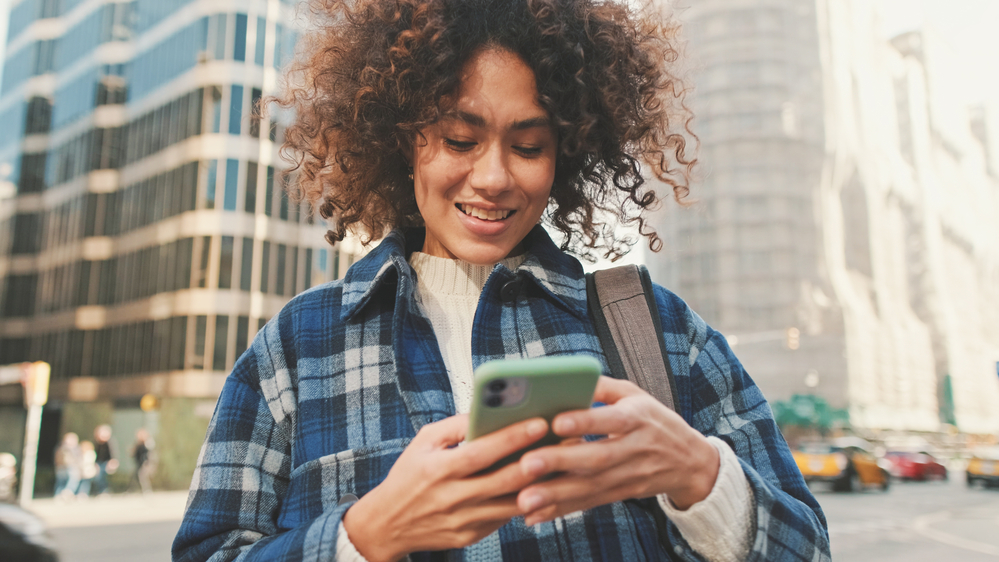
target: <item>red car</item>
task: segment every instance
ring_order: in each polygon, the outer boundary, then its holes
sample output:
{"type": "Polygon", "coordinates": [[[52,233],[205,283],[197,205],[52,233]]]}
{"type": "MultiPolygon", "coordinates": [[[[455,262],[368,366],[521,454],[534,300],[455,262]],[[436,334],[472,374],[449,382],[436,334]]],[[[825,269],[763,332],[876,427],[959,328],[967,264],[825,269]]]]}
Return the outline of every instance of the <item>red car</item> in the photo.
{"type": "Polygon", "coordinates": [[[925,452],[890,451],[883,456],[889,463],[889,473],[896,479],[921,481],[937,479],[947,480],[947,468],[931,455],[925,452]]]}

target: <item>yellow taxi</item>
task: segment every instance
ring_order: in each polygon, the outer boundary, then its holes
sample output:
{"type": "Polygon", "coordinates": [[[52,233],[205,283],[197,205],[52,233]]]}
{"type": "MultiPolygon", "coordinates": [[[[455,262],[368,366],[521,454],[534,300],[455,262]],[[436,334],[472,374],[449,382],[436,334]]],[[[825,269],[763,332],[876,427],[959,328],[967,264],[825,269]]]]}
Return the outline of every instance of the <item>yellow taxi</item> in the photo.
{"type": "Polygon", "coordinates": [[[860,491],[867,487],[876,487],[887,492],[890,482],[889,473],[870,451],[870,443],[856,437],[844,437],[827,442],[807,442],[800,445],[792,453],[798,467],[806,482],[830,482],[835,491],[860,491]]]}
{"type": "Polygon", "coordinates": [[[979,482],[988,487],[999,486],[999,447],[991,447],[991,448],[974,451],[971,459],[969,460],[966,471],[966,480],[969,487],[973,486],[979,482]]]}

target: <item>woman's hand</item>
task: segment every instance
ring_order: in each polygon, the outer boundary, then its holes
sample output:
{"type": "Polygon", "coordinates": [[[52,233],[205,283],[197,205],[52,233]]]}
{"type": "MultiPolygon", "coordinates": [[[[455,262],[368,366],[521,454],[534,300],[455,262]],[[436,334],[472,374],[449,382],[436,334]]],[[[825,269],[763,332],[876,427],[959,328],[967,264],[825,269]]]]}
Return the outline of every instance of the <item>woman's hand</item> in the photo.
{"type": "Polygon", "coordinates": [[[466,547],[480,540],[505,524],[513,517],[524,513],[517,505],[516,494],[536,478],[525,473],[516,462],[486,474],[477,474],[502,458],[529,445],[544,436],[548,429],[546,422],[538,418],[516,424],[457,447],[452,447],[464,439],[468,424],[468,415],[458,415],[423,427],[394,464],[385,480],[365,495],[345,513],[342,523],[356,549],[370,562],[393,561],[415,551],[466,547]]]}
{"type": "Polygon", "coordinates": [[[678,509],[685,509],[707,497],[717,480],[720,458],[718,452],[705,437],[686,423],[682,418],[632,383],[601,376],[593,399],[607,406],[561,414],[553,420],[553,432],[566,439],[560,446],[545,447],[524,455],[519,464],[524,474],[533,480],[545,474],[556,472],[564,473],[550,480],[530,485],[518,494],[518,504],[525,513],[528,525],[547,521],[572,512],[627,499],[648,497],[665,493],[678,509]],[[582,441],[583,435],[608,435],[606,439],[594,442],[582,441]]]}

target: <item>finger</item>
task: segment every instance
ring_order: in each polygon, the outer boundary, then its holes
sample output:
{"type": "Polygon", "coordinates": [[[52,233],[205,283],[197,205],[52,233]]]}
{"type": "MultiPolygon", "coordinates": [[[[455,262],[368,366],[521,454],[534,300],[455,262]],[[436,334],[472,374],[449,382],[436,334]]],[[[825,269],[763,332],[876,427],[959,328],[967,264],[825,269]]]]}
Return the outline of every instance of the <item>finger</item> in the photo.
{"type": "Polygon", "coordinates": [[[509,426],[469,442],[454,450],[454,462],[459,463],[463,467],[462,474],[469,475],[477,473],[490,467],[498,461],[530,445],[545,436],[548,431],[548,424],[543,418],[533,418],[509,426]]]}
{"type": "Polygon", "coordinates": [[[442,420],[424,425],[413,440],[413,444],[429,449],[443,449],[456,445],[465,439],[468,425],[468,414],[458,414],[442,420]]]}
{"type": "Polygon", "coordinates": [[[605,376],[601,376],[598,381],[593,398],[594,402],[602,402],[606,404],[614,404],[619,400],[627,396],[646,394],[641,388],[629,381],[617,379],[605,376]]]}
{"type": "Polygon", "coordinates": [[[527,487],[519,493],[517,499],[518,507],[526,513],[525,518],[532,524],[584,509],[641,496],[640,487],[627,479],[627,471],[620,469],[613,469],[595,477],[584,477],[568,475],[527,487]]]}
{"type": "Polygon", "coordinates": [[[522,470],[519,464],[515,462],[488,473],[464,479],[458,482],[457,494],[464,498],[470,498],[482,501],[508,496],[515,497],[518,492],[536,481],[537,477],[522,470]]]}
{"type": "Polygon", "coordinates": [[[585,435],[609,435],[626,433],[635,430],[643,423],[644,413],[647,409],[641,404],[640,397],[635,399],[623,401],[610,405],[562,413],[555,417],[552,424],[552,431],[561,437],[581,437],[585,435]]]}
{"type": "Polygon", "coordinates": [[[604,505],[628,498],[613,490],[602,490],[597,492],[589,488],[583,495],[550,503],[545,503],[539,508],[524,514],[525,524],[532,525],[551,520],[571,513],[604,505]]]}
{"type": "Polygon", "coordinates": [[[611,438],[594,442],[582,442],[572,445],[545,447],[527,453],[518,461],[523,474],[535,479],[543,475],[556,472],[565,472],[585,476],[597,474],[618,466],[634,456],[634,452],[626,439],[611,438]]]}

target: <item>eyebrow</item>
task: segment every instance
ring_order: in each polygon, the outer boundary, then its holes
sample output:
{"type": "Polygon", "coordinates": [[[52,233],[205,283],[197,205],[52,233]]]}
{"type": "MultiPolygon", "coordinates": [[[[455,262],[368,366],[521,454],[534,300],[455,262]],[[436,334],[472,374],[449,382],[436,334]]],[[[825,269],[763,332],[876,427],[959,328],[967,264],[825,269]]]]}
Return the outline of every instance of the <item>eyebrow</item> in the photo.
{"type": "MultiPolygon", "coordinates": [[[[546,117],[537,117],[516,121],[509,127],[509,130],[517,131],[540,127],[546,128],[550,126],[550,120],[546,117]]],[[[450,117],[455,118],[468,124],[475,127],[482,128],[486,128],[486,121],[482,116],[469,112],[458,110],[453,113],[450,117]]]]}

